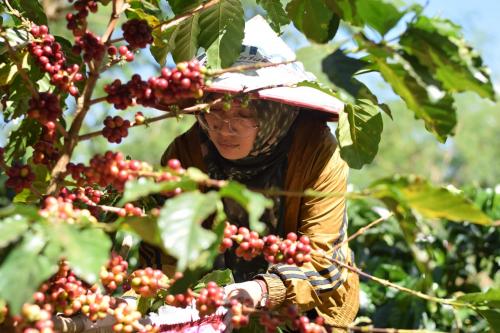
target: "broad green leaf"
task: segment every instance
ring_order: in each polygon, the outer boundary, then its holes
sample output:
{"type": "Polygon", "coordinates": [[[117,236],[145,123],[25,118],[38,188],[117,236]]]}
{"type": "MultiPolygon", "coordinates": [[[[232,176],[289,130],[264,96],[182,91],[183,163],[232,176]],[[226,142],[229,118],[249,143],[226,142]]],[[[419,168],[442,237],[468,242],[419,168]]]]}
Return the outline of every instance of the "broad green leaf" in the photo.
{"type": "Polygon", "coordinates": [[[152,27],[159,23],[162,18],[163,14],[158,2],[159,1],[154,0],[150,1],[138,0],[131,0],[127,1],[129,6],[126,12],[126,16],[130,19],[133,18],[146,19],[152,27]]]}
{"type": "Polygon", "coordinates": [[[281,2],[282,1],[270,0],[257,0],[257,4],[261,6],[265,10],[267,14],[267,18],[273,30],[280,34],[281,30],[281,27],[286,25],[290,23],[290,19],[288,18],[286,13],[281,2]]]}
{"type": "Polygon", "coordinates": [[[252,192],[243,185],[234,181],[230,181],[223,187],[219,191],[220,196],[230,198],[234,200],[242,206],[248,212],[250,229],[262,234],[265,229],[265,224],[259,221],[266,208],[272,208],[272,201],[260,193],[252,192]]]}
{"type": "Polygon", "coordinates": [[[11,311],[15,314],[19,313],[22,305],[26,302],[32,300],[32,296],[42,282],[49,278],[53,274],[57,271],[57,263],[50,260],[44,255],[41,252],[47,241],[38,233],[26,233],[21,243],[16,246],[10,251],[0,267],[0,297],[8,303],[11,311]]]}
{"type": "Polygon", "coordinates": [[[184,271],[189,263],[197,259],[203,251],[207,249],[212,245],[216,238],[213,232],[202,227],[201,223],[217,210],[217,204],[220,200],[217,192],[209,192],[205,194],[198,192],[188,192],[179,195],[171,199],[167,200],[160,212],[158,220],[158,225],[164,248],[173,256],[177,258],[177,270],[184,271]]]}
{"type": "Polygon", "coordinates": [[[492,288],[485,292],[469,293],[458,297],[457,300],[473,304],[477,306],[485,306],[491,308],[500,309],[500,288],[492,288]]]}
{"type": "Polygon", "coordinates": [[[293,0],[288,3],[286,8],[288,16],[293,22],[295,26],[299,31],[303,32],[306,37],[319,43],[326,43],[334,37],[338,29],[340,21],[339,17],[331,11],[328,8],[322,1],[312,0],[293,0]]]}
{"type": "Polygon", "coordinates": [[[186,19],[178,25],[178,31],[175,36],[175,47],[172,52],[172,55],[175,62],[189,61],[196,55],[198,48],[198,36],[200,29],[198,22],[199,18],[199,14],[196,14],[186,19]]]}
{"type": "Polygon", "coordinates": [[[30,220],[35,220],[40,219],[40,215],[38,214],[38,210],[35,206],[29,205],[18,204],[14,204],[0,209],[0,217],[5,217],[7,218],[14,215],[21,215],[26,218],[30,220]]]}
{"type": "Polygon", "coordinates": [[[131,231],[138,235],[142,240],[150,244],[158,246],[162,249],[163,245],[162,240],[160,235],[160,231],[158,227],[157,220],[150,217],[135,217],[132,216],[123,218],[119,222],[120,226],[120,230],[131,231]]]}
{"type": "Polygon", "coordinates": [[[385,198],[389,197],[405,206],[414,210],[424,217],[433,219],[438,218],[446,219],[457,222],[466,221],[483,225],[492,225],[491,219],[465,197],[462,193],[450,188],[435,186],[431,184],[426,180],[420,177],[414,176],[394,176],[396,177],[383,179],[376,182],[369,187],[373,190],[371,196],[378,198],[385,198]]]}
{"type": "Polygon", "coordinates": [[[123,206],[125,203],[134,201],[146,196],[150,194],[157,193],[165,191],[171,191],[180,188],[184,190],[194,190],[198,187],[196,181],[190,178],[189,175],[184,175],[179,181],[175,181],[155,182],[154,180],[147,178],[140,178],[136,180],[129,181],[126,183],[123,197],[118,204],[118,206],[123,206]]]}
{"type": "Polygon", "coordinates": [[[21,192],[17,193],[15,197],[13,199],[13,203],[31,203],[33,204],[37,202],[40,198],[33,193],[30,189],[24,188],[21,192]]]}
{"type": "Polygon", "coordinates": [[[420,63],[431,71],[436,79],[440,81],[448,92],[458,92],[473,91],[481,96],[494,100],[495,96],[492,82],[487,71],[482,65],[482,61],[475,50],[470,47],[463,38],[460,32],[460,27],[448,20],[437,18],[429,18],[421,15],[415,22],[411,23],[409,27],[401,37],[400,42],[406,52],[416,57],[420,63]]]}
{"type": "Polygon", "coordinates": [[[347,162],[351,168],[360,169],[363,165],[371,162],[375,156],[378,150],[378,146],[383,128],[383,124],[381,114],[377,106],[373,104],[368,100],[359,100],[356,105],[349,104],[345,105],[344,111],[339,114],[339,122],[336,133],[340,148],[340,156],[347,162]]]}
{"type": "Polygon", "coordinates": [[[477,310],[477,312],[487,320],[489,324],[492,333],[500,333],[500,311],[496,310],[477,310]]]}
{"type": "Polygon", "coordinates": [[[150,48],[151,53],[160,66],[165,66],[168,53],[172,52],[175,48],[175,41],[177,34],[179,31],[179,26],[173,26],[161,32],[161,29],[157,29],[153,31],[153,43],[150,48]]]}
{"type": "Polygon", "coordinates": [[[207,51],[207,65],[213,69],[223,68],[231,66],[239,56],[244,35],[244,29],[245,25],[243,8],[240,0],[220,0],[219,3],[202,12],[199,19],[200,33],[198,38],[199,44],[207,51]]]}
{"type": "Polygon", "coordinates": [[[10,84],[10,83],[14,77],[17,72],[17,68],[13,63],[6,59],[2,57],[0,65],[0,86],[4,86],[10,84]]]}
{"type": "Polygon", "coordinates": [[[356,73],[368,65],[366,61],[347,56],[342,50],[337,49],[331,54],[325,57],[322,61],[322,71],[328,76],[329,80],[335,84],[335,86],[340,88],[346,91],[355,98],[358,98],[358,93],[361,88],[359,81],[354,81],[353,78],[356,73]]]}
{"type": "Polygon", "coordinates": [[[44,24],[47,25],[47,18],[45,14],[42,6],[39,1],[34,1],[14,0],[10,0],[10,3],[13,8],[19,10],[22,15],[31,20],[36,24],[40,25],[44,24]]]}
{"type": "Polygon", "coordinates": [[[362,25],[362,21],[358,13],[356,4],[358,0],[324,0],[325,4],[336,14],[343,20],[350,23],[354,25],[362,25]]]}
{"type": "Polygon", "coordinates": [[[456,123],[456,114],[451,95],[447,94],[440,98],[439,97],[434,101],[430,98],[426,87],[422,86],[412,69],[410,65],[401,58],[391,59],[399,62],[389,62],[391,54],[387,51],[376,48],[367,49],[371,54],[368,58],[373,61],[373,67],[379,71],[387,83],[391,84],[392,90],[403,99],[410,110],[414,112],[416,117],[424,120],[426,128],[437,137],[438,141],[445,142],[448,135],[452,134],[456,123]]]}
{"type": "Polygon", "coordinates": [[[204,1],[200,0],[169,0],[168,2],[172,10],[175,14],[179,14],[191,9],[195,8],[198,5],[204,1]]]}
{"type": "Polygon", "coordinates": [[[220,255],[219,250],[220,243],[224,237],[225,223],[225,219],[220,218],[223,214],[224,216],[222,203],[219,201],[217,205],[217,215],[215,220],[215,224],[212,228],[215,235],[215,241],[210,245],[208,249],[202,252],[200,256],[195,260],[190,262],[188,268],[184,273],[183,277],[175,282],[168,291],[174,294],[184,292],[188,287],[192,286],[205,274],[213,269],[213,265],[216,258],[220,255]]]}
{"type": "Polygon", "coordinates": [[[64,257],[68,260],[73,271],[80,277],[90,284],[95,283],[98,279],[101,266],[105,265],[108,259],[112,244],[110,239],[101,229],[93,228],[81,229],[75,225],[64,224],[54,225],[53,224],[45,226],[45,232],[51,243],[60,246],[61,250],[60,256],[64,257]]]}
{"type": "Polygon", "coordinates": [[[400,11],[394,3],[396,1],[380,0],[356,0],[356,8],[357,14],[362,22],[378,31],[381,35],[385,35],[388,31],[392,29],[406,13],[406,11],[400,11]]]}
{"type": "Polygon", "coordinates": [[[201,288],[205,288],[207,283],[211,281],[216,282],[219,286],[223,286],[234,283],[234,280],[231,269],[226,269],[224,270],[216,270],[209,273],[204,276],[199,280],[197,284],[193,289],[195,292],[201,288]]]}
{"type": "Polygon", "coordinates": [[[10,243],[17,240],[28,228],[29,224],[27,217],[19,214],[15,214],[4,219],[0,221],[0,248],[4,248],[6,246],[10,243]]]}

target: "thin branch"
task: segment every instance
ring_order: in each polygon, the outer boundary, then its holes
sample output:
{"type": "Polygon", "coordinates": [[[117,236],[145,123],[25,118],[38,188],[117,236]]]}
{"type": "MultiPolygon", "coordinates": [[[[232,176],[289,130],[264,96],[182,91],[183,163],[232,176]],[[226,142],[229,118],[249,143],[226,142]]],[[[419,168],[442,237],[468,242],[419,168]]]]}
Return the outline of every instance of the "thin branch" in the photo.
{"type": "Polygon", "coordinates": [[[107,97],[108,96],[104,96],[102,97],[96,98],[89,101],[89,104],[92,105],[102,102],[106,101],[107,97]]]}
{"type": "Polygon", "coordinates": [[[61,135],[65,138],[69,135],[68,134],[65,128],[64,128],[60,122],[56,122],[56,128],[61,135]]]}
{"type": "Polygon", "coordinates": [[[371,228],[393,216],[394,214],[395,213],[391,212],[385,216],[381,217],[378,219],[359,229],[353,234],[348,238],[333,247],[333,251],[334,251],[341,247],[345,244],[351,241],[357,237],[361,235],[371,228]]]}
{"type": "Polygon", "coordinates": [[[387,287],[390,287],[423,299],[437,303],[450,305],[456,307],[468,307],[472,309],[476,309],[473,305],[466,303],[460,302],[453,299],[448,299],[440,298],[425,294],[424,293],[400,286],[387,280],[376,277],[364,272],[357,268],[349,265],[326,255],[324,251],[313,251],[312,254],[314,256],[318,256],[328,260],[353,272],[361,276],[376,282],[387,287]]]}
{"type": "MultiPolygon", "coordinates": [[[[74,149],[78,142],[78,135],[84,119],[90,107],[90,103],[91,97],[100,74],[100,70],[104,57],[89,63],[90,73],[81,96],[77,100],[77,106],[74,119],[69,130],[68,135],[65,141],[62,155],[56,163],[51,173],[52,178],[48,189],[48,193],[55,193],[62,182],[60,179],[64,173],[66,166],[69,162],[74,149]]],[[[102,44],[109,45],[109,40],[121,14],[129,6],[122,0],[113,0],[113,8],[109,23],[101,39],[102,44]]]]}
{"type": "Polygon", "coordinates": [[[165,30],[180,23],[190,17],[199,12],[209,8],[217,4],[221,0],[212,0],[205,3],[201,4],[195,8],[183,14],[162,22],[151,28],[153,29],[162,28],[160,29],[165,30]]]}

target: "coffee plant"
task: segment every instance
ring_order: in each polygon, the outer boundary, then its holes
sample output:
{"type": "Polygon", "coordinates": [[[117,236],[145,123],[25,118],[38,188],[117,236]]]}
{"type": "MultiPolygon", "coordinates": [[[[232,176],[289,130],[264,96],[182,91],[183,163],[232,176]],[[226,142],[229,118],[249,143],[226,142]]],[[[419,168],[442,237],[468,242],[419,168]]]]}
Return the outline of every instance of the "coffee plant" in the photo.
{"type": "MultiPolygon", "coordinates": [[[[336,330],[390,332],[382,328],[350,326],[337,328],[321,317],[310,319],[293,304],[274,309],[256,308],[242,300],[227,299],[223,286],[233,282],[229,271],[213,271],[214,259],[227,250],[248,261],[261,256],[270,264],[282,263],[301,267],[317,256],[376,282],[379,287],[457,310],[466,310],[498,330],[500,289],[494,287],[485,293],[446,289],[449,293],[433,294],[430,267],[423,262],[414,246],[405,255],[417,261],[418,268],[428,279],[407,288],[366,272],[332,258],[311,246],[310,237],[292,232],[282,237],[267,233],[260,217],[271,205],[267,190],[252,191],[235,181],[217,180],[172,158],[163,169],[113,150],[97,153],[86,162],[79,161],[75,150],[80,143],[103,136],[109,143],[120,144],[135,127],[209,111],[213,103],[222,101],[230,109],[234,96],[243,97],[245,90],[209,103],[201,98],[211,91],[210,82],[225,73],[248,70],[245,66],[230,67],[240,53],[244,32],[244,11],[240,0],[168,1],[168,10],[157,1],[119,0],[71,0],[59,11],[65,11],[67,33],[60,37],[38,1],[5,0],[0,5],[0,101],[5,122],[18,122],[5,147],[0,147],[0,168],[13,201],[0,210],[0,330],[8,332],[37,333],[67,332],[66,320],[93,325],[107,322],[114,332],[160,332],[160,327],[143,320],[166,305],[196,309],[202,320],[216,317],[221,307],[230,313],[230,325],[237,330],[277,332],[283,327],[304,333],[330,332],[336,330]],[[168,273],[149,267],[139,267],[126,242],[119,241],[123,235],[133,235],[135,240],[150,243],[176,259],[176,272],[168,273]],[[223,199],[232,199],[247,210],[250,228],[234,225],[225,218],[223,199]],[[84,126],[96,107],[113,109],[121,115],[106,114],[98,131],[85,133],[84,126]],[[158,64],[154,74],[139,74],[135,63],[145,54],[151,54],[158,64]],[[89,22],[93,15],[109,15],[103,34],[89,22]],[[195,59],[202,48],[208,56],[204,64],[195,59]],[[158,116],[146,116],[138,107],[154,110],[158,116]],[[137,302],[126,302],[129,292],[137,296],[137,302]],[[120,74],[133,70],[129,79],[120,74]]],[[[472,90],[484,98],[495,99],[492,83],[478,55],[461,36],[460,27],[445,19],[426,17],[418,5],[404,9],[383,1],[366,2],[291,0],[284,8],[279,1],[258,1],[276,32],[291,21],[306,38],[318,43],[299,51],[299,59],[320,78],[319,82],[303,81],[295,84],[317,89],[344,102],[344,110],[332,116],[339,122],[336,133],[342,158],[354,169],[371,162],[377,152],[382,126],[382,112],[391,113],[355,76],[364,69],[377,71],[437,139],[444,142],[457,125],[452,93],[472,90]],[[336,35],[340,20],[351,28],[349,38],[357,50],[323,48],[336,35]],[[370,38],[369,28],[383,36],[408,14],[413,17],[399,37],[392,42],[370,38]],[[367,15],[375,4],[391,15],[367,15]],[[443,92],[440,98],[431,97],[428,92],[431,86],[443,92]],[[324,63],[321,74],[311,60],[324,63]],[[318,19],[317,26],[306,24],[318,19]]],[[[360,192],[341,193],[349,199],[369,198],[386,207],[401,227],[404,241],[413,244],[420,219],[444,219],[479,228],[495,228],[495,218],[481,210],[457,189],[434,185],[419,177],[410,175],[382,179],[360,192]]],[[[366,237],[370,226],[351,231],[354,237],[366,237]]],[[[303,196],[340,195],[306,191],[303,196]]],[[[280,64],[255,64],[250,70],[280,64]]],[[[258,98],[258,91],[251,91],[251,98],[258,98]]],[[[376,223],[389,219],[389,215],[378,219],[376,223]]]]}

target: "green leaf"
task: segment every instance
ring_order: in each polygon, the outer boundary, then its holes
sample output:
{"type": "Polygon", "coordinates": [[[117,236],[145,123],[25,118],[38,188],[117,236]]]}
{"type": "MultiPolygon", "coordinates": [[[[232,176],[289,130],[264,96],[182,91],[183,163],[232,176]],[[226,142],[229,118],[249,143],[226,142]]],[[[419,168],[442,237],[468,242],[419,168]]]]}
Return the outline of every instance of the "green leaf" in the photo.
{"type": "Polygon", "coordinates": [[[244,29],[245,25],[243,8],[240,0],[221,0],[219,3],[202,12],[199,19],[200,33],[198,38],[199,44],[207,51],[207,65],[213,69],[217,69],[231,66],[239,56],[244,35],[244,29]]]}
{"type": "Polygon", "coordinates": [[[22,15],[40,25],[44,24],[47,25],[47,18],[45,14],[42,6],[39,1],[10,0],[10,3],[13,8],[21,12],[22,15]]]}
{"type": "Polygon", "coordinates": [[[204,250],[208,249],[212,245],[216,238],[213,232],[202,227],[201,223],[217,210],[217,204],[220,200],[217,192],[209,192],[205,194],[198,192],[188,192],[179,195],[171,199],[167,200],[160,212],[158,220],[158,225],[164,248],[173,256],[177,258],[177,270],[184,271],[190,262],[196,260],[204,250]]]}
{"type": "Polygon", "coordinates": [[[466,221],[483,225],[492,225],[492,220],[477,207],[472,203],[460,192],[450,187],[440,187],[432,185],[426,180],[420,177],[414,176],[396,176],[392,178],[386,178],[375,182],[370,187],[373,191],[371,195],[376,198],[392,198],[404,206],[409,207],[417,212],[426,218],[434,219],[441,218],[457,222],[466,221]]]}
{"type": "Polygon", "coordinates": [[[207,274],[199,280],[197,284],[193,289],[195,292],[202,288],[205,288],[207,283],[211,281],[216,282],[219,286],[223,286],[234,283],[234,280],[231,269],[226,269],[224,270],[215,270],[207,274]]]}
{"type": "Polygon", "coordinates": [[[458,92],[473,91],[483,97],[495,100],[495,94],[492,82],[487,70],[482,64],[482,60],[476,51],[471,48],[462,37],[459,26],[445,19],[420,16],[415,22],[411,23],[406,32],[401,36],[400,43],[406,52],[416,57],[421,64],[430,70],[435,78],[440,81],[448,92],[458,92]]]}
{"type": "Polygon", "coordinates": [[[6,59],[1,58],[2,62],[0,64],[0,86],[4,86],[10,84],[14,77],[17,72],[17,68],[16,65],[11,62],[7,59],[6,59]]]}
{"type": "Polygon", "coordinates": [[[69,262],[72,269],[76,274],[87,282],[91,284],[95,283],[98,279],[101,266],[105,265],[108,259],[112,244],[110,239],[101,229],[93,228],[81,229],[74,225],[64,224],[54,225],[53,224],[45,226],[45,232],[50,241],[61,248],[60,256],[66,258],[69,262]]]}
{"type": "Polygon", "coordinates": [[[487,292],[469,293],[458,297],[457,300],[465,302],[470,303],[477,306],[485,306],[493,309],[500,309],[500,288],[490,288],[487,292]]]}
{"type": "Polygon", "coordinates": [[[185,174],[179,181],[167,181],[158,183],[151,179],[147,178],[141,178],[127,182],[125,186],[124,194],[122,198],[118,204],[118,206],[123,206],[125,203],[134,201],[151,194],[166,191],[171,191],[177,188],[181,188],[183,190],[191,191],[196,189],[197,185],[196,180],[192,179],[189,174],[185,174]]]}
{"type": "Polygon", "coordinates": [[[230,198],[234,200],[244,208],[245,208],[249,215],[249,219],[250,229],[260,233],[264,232],[265,228],[265,224],[259,221],[266,208],[272,208],[272,201],[260,193],[252,192],[243,185],[235,181],[230,181],[223,187],[219,191],[220,196],[230,198]]]}
{"type": "Polygon", "coordinates": [[[340,148],[340,155],[352,168],[359,169],[365,164],[370,163],[377,153],[383,126],[381,114],[377,106],[373,104],[368,100],[358,100],[358,104],[354,105],[350,104],[346,104],[343,112],[339,113],[339,122],[336,133],[340,148]]]}
{"type": "Polygon", "coordinates": [[[357,15],[359,15],[359,20],[377,30],[381,35],[385,35],[388,31],[392,29],[406,13],[406,11],[400,11],[397,6],[394,5],[394,1],[380,0],[357,0],[356,5],[357,15]]]}
{"type": "Polygon", "coordinates": [[[22,242],[10,251],[0,267],[0,274],[2,277],[0,280],[0,297],[8,302],[10,311],[14,314],[18,314],[23,304],[31,300],[33,294],[37,289],[41,283],[47,279],[57,271],[57,267],[56,262],[52,262],[44,255],[41,252],[47,241],[38,233],[26,233],[23,238],[22,242]]]}
{"type": "Polygon", "coordinates": [[[155,29],[153,32],[153,42],[150,48],[151,53],[160,66],[165,66],[168,53],[175,49],[175,41],[177,34],[179,31],[179,26],[174,26],[162,31],[159,29],[155,29]]]}
{"type": "Polygon", "coordinates": [[[290,19],[288,18],[286,13],[281,2],[282,1],[270,0],[257,0],[257,4],[261,6],[267,13],[267,18],[271,26],[276,33],[281,33],[281,27],[286,25],[290,23],[290,19]]]}
{"type": "Polygon", "coordinates": [[[11,132],[9,138],[7,145],[5,148],[5,156],[7,162],[18,159],[23,157],[26,151],[27,147],[34,144],[38,139],[41,128],[38,122],[34,120],[29,118],[25,118],[17,129],[11,132]]]}
{"type": "Polygon", "coordinates": [[[349,22],[355,25],[361,25],[362,22],[357,11],[356,2],[359,0],[324,0],[325,4],[344,21],[349,22]]]}
{"type": "Polygon", "coordinates": [[[184,12],[195,7],[201,3],[203,1],[199,0],[169,0],[168,2],[172,10],[175,14],[179,14],[184,12]]]}
{"type": "Polygon", "coordinates": [[[189,61],[196,55],[198,48],[198,36],[200,29],[198,22],[199,18],[199,14],[195,14],[187,19],[180,23],[178,27],[178,31],[175,35],[175,39],[174,43],[175,47],[172,52],[172,55],[175,62],[189,61]]]}
{"type": "Polygon", "coordinates": [[[416,73],[412,72],[411,66],[401,58],[390,59],[394,54],[391,55],[389,51],[378,48],[369,48],[368,50],[371,54],[368,58],[372,60],[374,68],[378,70],[396,93],[405,101],[408,108],[414,112],[416,117],[424,120],[426,128],[437,137],[438,141],[445,142],[448,135],[452,134],[456,123],[456,114],[451,95],[446,94],[442,97],[432,101],[427,90],[428,87],[422,85],[422,81],[416,73]]]}
{"type": "Polygon", "coordinates": [[[500,333],[500,311],[496,310],[477,310],[477,312],[487,320],[489,324],[492,333],[500,333]]]}
{"type": "Polygon", "coordinates": [[[131,231],[138,235],[141,239],[150,244],[158,246],[163,249],[163,243],[160,234],[160,230],[158,227],[157,220],[150,217],[132,217],[123,217],[119,222],[120,230],[131,231]]]}
{"type": "Polygon", "coordinates": [[[15,215],[21,215],[31,220],[35,220],[40,219],[40,215],[38,214],[38,210],[35,206],[18,204],[14,204],[0,209],[0,217],[9,217],[15,215]]]}
{"type": "Polygon", "coordinates": [[[331,54],[325,57],[322,61],[322,71],[328,76],[329,80],[335,84],[335,86],[345,90],[355,98],[358,98],[358,93],[361,88],[359,81],[354,81],[353,78],[356,73],[368,65],[366,61],[347,56],[342,50],[337,49],[331,54]]]}
{"type": "Polygon", "coordinates": [[[322,1],[312,0],[293,0],[288,3],[286,8],[288,16],[293,22],[295,26],[299,31],[303,32],[306,37],[319,43],[326,43],[334,37],[338,29],[340,21],[339,17],[331,11],[328,8],[322,1]]]}
{"type": "Polygon", "coordinates": [[[5,247],[10,243],[17,240],[28,228],[29,224],[27,217],[19,214],[15,214],[4,219],[0,221],[0,249],[5,247]]]}

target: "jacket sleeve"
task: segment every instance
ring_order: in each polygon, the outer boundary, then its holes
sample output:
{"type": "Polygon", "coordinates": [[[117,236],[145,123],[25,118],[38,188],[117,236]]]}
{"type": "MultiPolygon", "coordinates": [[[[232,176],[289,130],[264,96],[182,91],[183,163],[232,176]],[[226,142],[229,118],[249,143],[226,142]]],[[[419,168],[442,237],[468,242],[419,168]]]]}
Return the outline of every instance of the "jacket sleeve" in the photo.
{"type": "MultiPolygon", "coordinates": [[[[338,149],[333,151],[323,148],[312,163],[324,164],[319,167],[319,172],[309,172],[305,186],[316,191],[332,193],[337,195],[318,197],[304,197],[301,202],[298,227],[298,235],[308,235],[313,250],[324,250],[326,254],[343,262],[351,262],[351,255],[347,244],[335,250],[334,247],[345,239],[347,228],[346,205],[344,194],[347,186],[348,166],[340,157],[338,149]]],[[[281,264],[271,266],[266,274],[256,276],[256,278],[264,279],[268,286],[269,295],[268,304],[271,308],[278,305],[296,304],[303,312],[315,307],[320,309],[335,306],[341,306],[345,295],[344,283],[347,279],[347,269],[338,266],[327,259],[312,255],[312,261],[301,266],[281,264]]],[[[336,145],[332,137],[330,144],[336,145]]]]}

